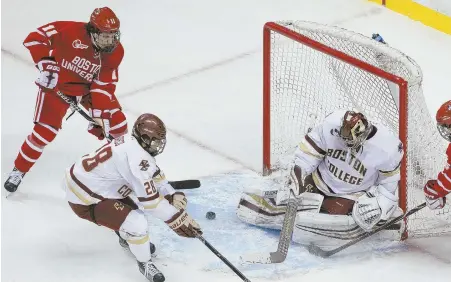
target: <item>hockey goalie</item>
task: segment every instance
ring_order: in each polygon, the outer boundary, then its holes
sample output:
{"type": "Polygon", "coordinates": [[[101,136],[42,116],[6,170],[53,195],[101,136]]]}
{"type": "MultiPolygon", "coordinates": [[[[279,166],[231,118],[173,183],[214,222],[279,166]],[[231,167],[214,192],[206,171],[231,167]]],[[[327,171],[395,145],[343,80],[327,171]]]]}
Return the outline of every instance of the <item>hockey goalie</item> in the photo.
{"type": "MultiPolygon", "coordinates": [[[[297,147],[290,165],[290,172],[281,188],[269,188],[257,193],[243,193],[237,209],[237,216],[243,221],[249,224],[281,230],[288,199],[294,196],[297,202],[297,211],[293,233],[293,240],[304,245],[312,243],[324,247],[335,247],[355,238],[364,232],[369,231],[394,217],[401,215],[402,211],[398,206],[398,182],[400,178],[400,164],[404,153],[401,141],[384,126],[372,124],[362,113],[351,111],[339,110],[328,115],[323,122],[308,133],[297,147]]],[[[380,239],[398,239],[403,227],[400,224],[380,233],[380,239]]]]}

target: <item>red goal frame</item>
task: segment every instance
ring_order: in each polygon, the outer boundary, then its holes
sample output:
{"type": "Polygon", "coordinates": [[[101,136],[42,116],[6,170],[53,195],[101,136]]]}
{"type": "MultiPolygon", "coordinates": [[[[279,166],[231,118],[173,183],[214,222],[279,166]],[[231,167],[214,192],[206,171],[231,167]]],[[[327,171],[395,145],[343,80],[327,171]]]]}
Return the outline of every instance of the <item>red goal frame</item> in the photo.
{"type": "MultiPolygon", "coordinates": [[[[271,32],[275,32],[318,51],[334,57],[348,64],[352,65],[372,74],[399,85],[399,137],[403,144],[405,153],[401,161],[399,193],[399,204],[405,213],[407,206],[407,153],[408,148],[407,135],[408,114],[407,110],[408,100],[408,82],[402,78],[394,75],[351,56],[325,45],[274,22],[268,22],[264,25],[263,34],[263,174],[268,175],[271,171],[271,130],[270,126],[271,116],[270,108],[271,98],[271,72],[270,68],[271,64],[271,32]]],[[[402,238],[407,238],[407,230],[402,238]]]]}

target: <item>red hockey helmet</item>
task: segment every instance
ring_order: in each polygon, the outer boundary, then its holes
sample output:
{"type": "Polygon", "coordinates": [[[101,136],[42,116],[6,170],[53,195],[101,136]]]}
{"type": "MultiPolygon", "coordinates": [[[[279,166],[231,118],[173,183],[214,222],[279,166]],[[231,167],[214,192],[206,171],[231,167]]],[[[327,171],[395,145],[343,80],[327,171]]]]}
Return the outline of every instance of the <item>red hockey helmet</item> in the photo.
{"type": "Polygon", "coordinates": [[[91,36],[93,44],[100,52],[112,52],[116,48],[120,41],[120,22],[116,15],[110,8],[106,7],[97,8],[92,12],[88,26],[88,31],[91,36]]]}
{"type": "Polygon", "coordinates": [[[451,100],[449,100],[442,105],[437,112],[436,117],[438,131],[440,132],[441,136],[449,142],[451,142],[451,100]]]}

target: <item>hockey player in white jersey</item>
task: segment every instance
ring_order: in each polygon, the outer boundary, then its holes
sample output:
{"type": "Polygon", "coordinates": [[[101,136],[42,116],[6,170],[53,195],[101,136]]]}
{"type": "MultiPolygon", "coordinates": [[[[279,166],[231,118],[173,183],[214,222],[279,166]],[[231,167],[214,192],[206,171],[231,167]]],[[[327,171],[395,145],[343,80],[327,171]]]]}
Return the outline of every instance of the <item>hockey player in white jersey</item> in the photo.
{"type": "MultiPolygon", "coordinates": [[[[400,178],[400,166],[403,155],[403,146],[399,139],[383,125],[373,125],[362,113],[340,110],[332,113],[326,117],[322,124],[314,128],[306,135],[296,149],[287,183],[282,188],[251,193],[243,193],[237,209],[237,215],[241,220],[254,225],[277,229],[281,228],[288,198],[291,190],[300,199],[293,234],[293,240],[302,244],[314,243],[319,246],[330,247],[340,245],[386,221],[391,217],[400,215],[402,211],[398,206],[398,182],[400,178]]],[[[397,225],[398,230],[383,232],[382,238],[393,238],[399,236],[401,226],[397,225]]]]}
{"type": "Polygon", "coordinates": [[[66,170],[65,181],[67,199],[72,210],[81,218],[116,231],[124,241],[122,245],[128,246],[136,258],[140,270],[147,279],[153,282],[161,282],[165,280],[164,275],[156,268],[151,259],[151,243],[149,237],[148,223],[146,217],[148,215],[161,219],[174,231],[182,237],[195,237],[197,233],[202,234],[199,226],[186,212],[187,199],[183,193],[177,192],[169,185],[162,172],[157,165],[154,157],[163,152],[166,142],[166,131],[164,123],[156,116],[151,114],[142,114],[136,121],[133,127],[132,135],[125,135],[112,141],[91,154],[84,156],[66,170]],[[133,194],[139,201],[140,208],[128,197],[133,194]]]}

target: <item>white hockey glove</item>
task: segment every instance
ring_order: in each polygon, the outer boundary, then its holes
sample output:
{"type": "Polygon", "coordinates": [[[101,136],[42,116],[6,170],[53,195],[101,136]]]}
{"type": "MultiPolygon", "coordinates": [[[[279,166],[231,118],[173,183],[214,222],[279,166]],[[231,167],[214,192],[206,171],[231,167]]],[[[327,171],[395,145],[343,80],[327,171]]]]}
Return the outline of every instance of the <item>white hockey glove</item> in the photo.
{"type": "Polygon", "coordinates": [[[37,86],[47,89],[54,89],[57,85],[59,74],[60,68],[55,60],[49,57],[48,58],[44,58],[39,61],[36,65],[40,72],[39,76],[35,82],[37,86]]]}
{"type": "Polygon", "coordinates": [[[367,192],[358,198],[353,207],[352,215],[355,221],[362,229],[366,231],[370,231],[380,220],[385,220],[389,219],[397,207],[398,200],[397,196],[394,195],[385,189],[382,185],[374,186],[367,192]]]}
{"type": "Polygon", "coordinates": [[[184,193],[182,192],[175,192],[174,194],[165,196],[166,200],[173,206],[179,210],[183,210],[186,209],[187,203],[187,199],[184,193]]]}

